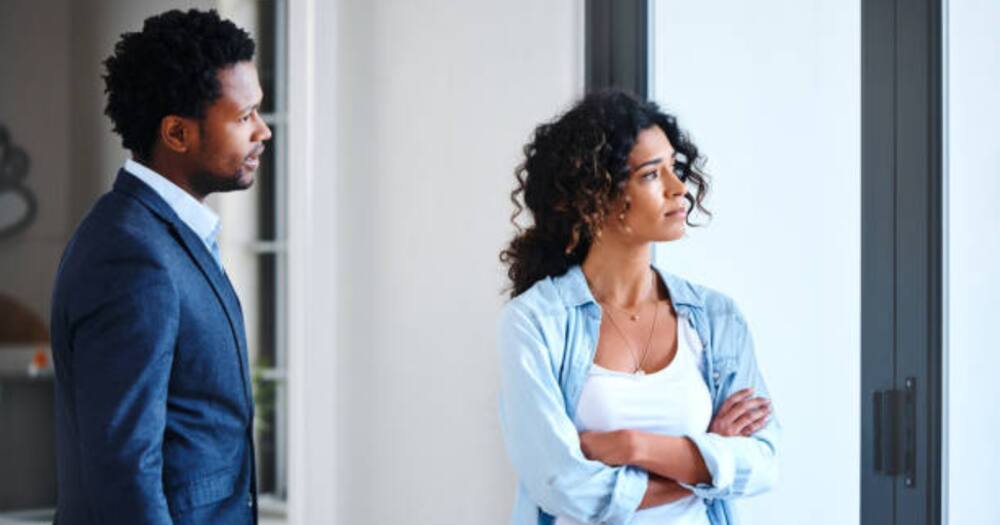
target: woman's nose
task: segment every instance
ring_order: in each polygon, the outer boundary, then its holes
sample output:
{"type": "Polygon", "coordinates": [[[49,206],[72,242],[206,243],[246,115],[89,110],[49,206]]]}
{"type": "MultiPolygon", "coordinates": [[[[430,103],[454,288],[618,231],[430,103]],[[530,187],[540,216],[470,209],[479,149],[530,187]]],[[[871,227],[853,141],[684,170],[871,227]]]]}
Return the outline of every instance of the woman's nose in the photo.
{"type": "Polygon", "coordinates": [[[682,182],[673,169],[665,168],[665,172],[663,178],[665,182],[664,187],[664,191],[667,196],[672,197],[685,194],[687,189],[683,181],[682,182]]]}

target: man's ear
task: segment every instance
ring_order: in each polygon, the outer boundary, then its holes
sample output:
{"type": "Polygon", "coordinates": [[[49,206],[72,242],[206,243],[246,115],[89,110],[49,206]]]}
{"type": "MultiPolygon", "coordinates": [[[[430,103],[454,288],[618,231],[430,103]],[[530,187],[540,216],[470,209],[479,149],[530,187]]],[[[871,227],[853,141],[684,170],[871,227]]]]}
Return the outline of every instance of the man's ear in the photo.
{"type": "Polygon", "coordinates": [[[194,120],[187,118],[174,115],[167,115],[161,119],[159,132],[160,138],[164,145],[167,149],[176,153],[185,153],[191,150],[198,139],[198,127],[194,120]]]}

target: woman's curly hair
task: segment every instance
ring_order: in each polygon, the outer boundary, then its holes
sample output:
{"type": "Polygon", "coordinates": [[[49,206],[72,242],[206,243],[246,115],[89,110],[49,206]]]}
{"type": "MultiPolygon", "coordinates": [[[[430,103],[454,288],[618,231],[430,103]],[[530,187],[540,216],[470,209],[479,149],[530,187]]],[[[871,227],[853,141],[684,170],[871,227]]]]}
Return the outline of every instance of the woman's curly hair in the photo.
{"type": "Polygon", "coordinates": [[[105,60],[105,92],[108,96],[105,113],[112,121],[115,132],[121,136],[123,147],[132,151],[141,159],[148,159],[151,155],[161,121],[167,114],[201,119],[209,105],[222,94],[217,75],[219,70],[253,58],[255,45],[250,35],[230,21],[221,19],[215,10],[205,12],[192,9],[186,12],[173,10],[145,19],[142,31],[123,34],[115,46],[114,53],[105,60]]]}
{"type": "Polygon", "coordinates": [[[691,189],[685,196],[691,206],[710,216],[702,204],[708,190],[708,176],[702,171],[704,160],[697,148],[677,125],[675,117],[662,112],[654,102],[643,101],[623,91],[607,90],[588,95],[555,120],[536,127],[532,141],[523,147],[525,160],[515,171],[517,186],[510,195],[516,209],[510,218],[518,232],[500,255],[500,260],[507,265],[511,297],[517,296],[545,277],[562,275],[573,265],[582,263],[594,239],[619,202],[629,175],[627,159],[641,131],[657,126],[664,132],[677,153],[675,173],[691,189]],[[523,229],[516,220],[526,207],[531,213],[533,225],[523,229]]]}

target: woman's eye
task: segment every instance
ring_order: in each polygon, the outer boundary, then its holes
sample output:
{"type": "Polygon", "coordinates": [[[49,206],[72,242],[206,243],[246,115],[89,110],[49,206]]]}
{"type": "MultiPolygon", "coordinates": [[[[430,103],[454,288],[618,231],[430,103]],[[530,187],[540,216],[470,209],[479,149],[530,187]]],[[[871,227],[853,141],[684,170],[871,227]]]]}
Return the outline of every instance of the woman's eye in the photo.
{"type": "Polygon", "coordinates": [[[682,181],[683,181],[687,178],[688,174],[687,168],[685,164],[679,162],[675,163],[673,168],[675,176],[682,181]]]}
{"type": "Polygon", "coordinates": [[[658,177],[658,172],[656,171],[652,171],[646,173],[642,175],[642,179],[645,180],[653,180],[658,177]]]}

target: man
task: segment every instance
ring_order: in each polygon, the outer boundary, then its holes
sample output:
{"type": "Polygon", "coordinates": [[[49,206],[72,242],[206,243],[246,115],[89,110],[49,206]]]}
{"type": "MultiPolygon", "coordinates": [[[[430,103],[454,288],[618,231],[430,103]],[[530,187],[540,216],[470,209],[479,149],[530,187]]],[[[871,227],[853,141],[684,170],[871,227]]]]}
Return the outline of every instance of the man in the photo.
{"type": "Polygon", "coordinates": [[[102,196],[78,227],[63,256],[54,288],[51,335],[56,377],[58,524],[249,524],[257,519],[252,427],[253,409],[244,326],[239,301],[222,267],[218,249],[219,219],[202,201],[210,193],[249,188],[270,131],[258,114],[262,94],[253,60],[254,43],[247,33],[214,12],[186,11],[172,11],[147,19],[141,32],[123,34],[106,66],[107,114],[132,157],[119,172],[112,191],[102,196]]]}

